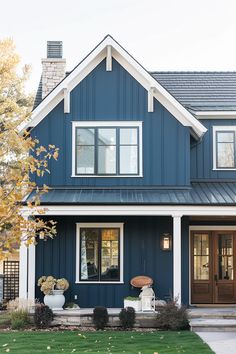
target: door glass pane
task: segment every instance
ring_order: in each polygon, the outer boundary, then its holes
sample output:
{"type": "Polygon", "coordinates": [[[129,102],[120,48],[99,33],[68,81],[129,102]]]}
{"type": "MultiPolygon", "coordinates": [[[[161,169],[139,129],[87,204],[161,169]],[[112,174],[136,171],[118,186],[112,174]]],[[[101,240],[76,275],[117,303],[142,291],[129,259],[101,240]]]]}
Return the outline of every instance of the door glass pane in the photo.
{"type": "Polygon", "coordinates": [[[218,237],[218,264],[219,280],[232,280],[234,279],[233,268],[233,235],[231,234],[219,234],[218,237]]]}
{"type": "Polygon", "coordinates": [[[98,253],[99,233],[99,229],[85,228],[81,229],[80,240],[81,243],[80,248],[80,268],[81,280],[89,280],[93,281],[95,280],[99,280],[98,275],[98,253]]]}
{"type": "Polygon", "coordinates": [[[117,229],[102,229],[101,240],[101,280],[119,280],[119,230],[117,229]]]}
{"type": "Polygon", "coordinates": [[[194,280],[209,280],[209,235],[207,234],[194,234],[193,240],[193,244],[194,270],[194,280]]]}

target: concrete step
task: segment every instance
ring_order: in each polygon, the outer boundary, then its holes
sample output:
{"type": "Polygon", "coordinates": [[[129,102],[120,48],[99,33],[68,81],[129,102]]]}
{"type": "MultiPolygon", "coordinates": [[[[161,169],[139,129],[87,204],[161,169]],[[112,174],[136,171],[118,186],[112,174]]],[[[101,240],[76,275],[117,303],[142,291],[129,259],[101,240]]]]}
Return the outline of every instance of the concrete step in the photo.
{"type": "Polygon", "coordinates": [[[198,332],[236,332],[236,319],[227,319],[219,317],[217,318],[195,318],[190,320],[190,325],[191,331],[198,332]]]}

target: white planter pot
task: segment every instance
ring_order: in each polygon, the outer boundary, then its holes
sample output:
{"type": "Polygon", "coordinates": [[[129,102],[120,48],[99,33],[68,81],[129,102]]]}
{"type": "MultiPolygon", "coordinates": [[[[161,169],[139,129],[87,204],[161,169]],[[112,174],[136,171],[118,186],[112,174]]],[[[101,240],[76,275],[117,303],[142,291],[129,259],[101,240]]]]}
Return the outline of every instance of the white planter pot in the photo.
{"type": "Polygon", "coordinates": [[[53,290],[53,294],[51,295],[45,295],[44,298],[44,304],[48,306],[51,309],[55,311],[59,311],[63,310],[63,306],[65,303],[65,296],[63,295],[64,291],[62,290],[53,290]]]}
{"type": "Polygon", "coordinates": [[[124,299],[124,308],[127,307],[133,307],[136,312],[142,311],[141,310],[141,302],[142,301],[138,300],[133,301],[124,299]]]}

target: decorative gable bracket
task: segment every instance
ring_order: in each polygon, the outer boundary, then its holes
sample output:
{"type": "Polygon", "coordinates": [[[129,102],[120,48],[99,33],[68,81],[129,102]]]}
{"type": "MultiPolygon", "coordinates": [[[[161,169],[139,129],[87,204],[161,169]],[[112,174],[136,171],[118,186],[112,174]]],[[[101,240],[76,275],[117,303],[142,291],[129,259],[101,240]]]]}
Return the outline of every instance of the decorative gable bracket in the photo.
{"type": "Polygon", "coordinates": [[[68,88],[64,88],[63,90],[64,98],[64,113],[70,113],[70,90],[69,92],[68,88]]]}
{"type": "Polygon", "coordinates": [[[107,49],[106,58],[106,71],[112,71],[112,47],[111,45],[107,45],[106,51],[107,49]]]}
{"type": "Polygon", "coordinates": [[[154,87],[150,87],[150,89],[148,91],[148,112],[154,112],[154,97],[155,89],[154,87]]]}

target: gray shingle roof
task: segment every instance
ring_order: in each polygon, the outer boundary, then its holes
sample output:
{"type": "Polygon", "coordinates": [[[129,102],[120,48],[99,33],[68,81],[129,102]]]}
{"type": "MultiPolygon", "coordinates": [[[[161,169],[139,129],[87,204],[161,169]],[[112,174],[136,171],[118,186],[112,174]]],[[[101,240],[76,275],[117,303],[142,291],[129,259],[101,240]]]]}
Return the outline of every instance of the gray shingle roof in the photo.
{"type": "MultiPolygon", "coordinates": [[[[214,110],[223,111],[227,111],[236,110],[236,72],[151,72],[150,74],[172,95],[186,108],[193,112],[198,111],[210,111],[214,110]]],[[[42,81],[41,78],[34,102],[34,107],[35,109],[42,100],[42,81]]],[[[69,71],[66,75],[69,75],[69,71]]]]}
{"type": "MultiPolygon", "coordinates": [[[[45,194],[41,198],[41,204],[44,205],[51,204],[86,205],[108,205],[112,204],[117,205],[220,205],[224,206],[231,205],[236,205],[236,182],[193,182],[190,188],[152,188],[148,189],[136,188],[91,188],[52,188],[45,194]]],[[[33,191],[27,200],[31,200],[35,193],[33,191]]]]}
{"type": "Polygon", "coordinates": [[[192,111],[229,110],[236,110],[236,72],[151,72],[152,76],[184,106],[192,111]]]}

